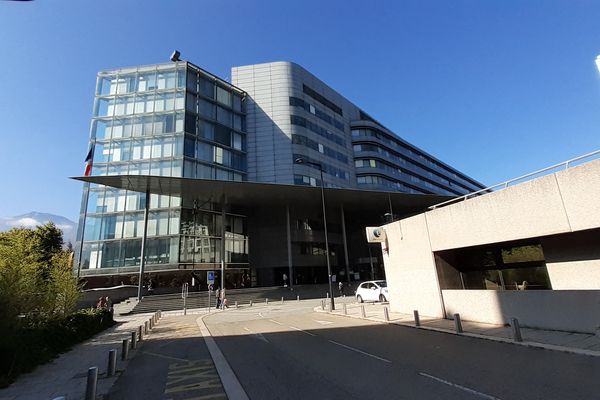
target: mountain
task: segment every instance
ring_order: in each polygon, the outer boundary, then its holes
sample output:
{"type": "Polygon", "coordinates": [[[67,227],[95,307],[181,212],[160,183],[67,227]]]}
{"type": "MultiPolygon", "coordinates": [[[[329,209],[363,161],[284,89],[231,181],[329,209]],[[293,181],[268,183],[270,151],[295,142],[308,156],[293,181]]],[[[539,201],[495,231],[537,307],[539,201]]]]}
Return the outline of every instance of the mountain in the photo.
{"type": "Polygon", "coordinates": [[[0,217],[0,231],[5,231],[13,228],[17,228],[21,227],[26,228],[35,228],[36,226],[44,224],[48,222],[53,222],[58,228],[62,230],[64,242],[66,245],[69,241],[74,245],[76,240],[77,224],[65,217],[47,213],[33,212],[13,217],[0,217]]]}

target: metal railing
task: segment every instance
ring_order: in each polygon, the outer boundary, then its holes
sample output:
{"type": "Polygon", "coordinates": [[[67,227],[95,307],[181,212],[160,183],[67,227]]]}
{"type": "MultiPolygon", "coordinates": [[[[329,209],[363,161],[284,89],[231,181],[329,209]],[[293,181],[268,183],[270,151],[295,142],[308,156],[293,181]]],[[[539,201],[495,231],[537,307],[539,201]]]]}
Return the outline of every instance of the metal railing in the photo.
{"type": "Polygon", "coordinates": [[[579,165],[586,162],[592,161],[593,159],[600,158],[600,150],[595,151],[551,166],[550,166],[504,182],[461,196],[434,205],[427,208],[431,210],[457,202],[466,200],[474,196],[495,192],[495,190],[502,190],[513,184],[536,177],[541,174],[547,175],[548,171],[553,171],[559,169],[567,169],[574,166],[573,164],[579,165]],[[587,160],[581,163],[578,162],[583,160],[587,160]]]}

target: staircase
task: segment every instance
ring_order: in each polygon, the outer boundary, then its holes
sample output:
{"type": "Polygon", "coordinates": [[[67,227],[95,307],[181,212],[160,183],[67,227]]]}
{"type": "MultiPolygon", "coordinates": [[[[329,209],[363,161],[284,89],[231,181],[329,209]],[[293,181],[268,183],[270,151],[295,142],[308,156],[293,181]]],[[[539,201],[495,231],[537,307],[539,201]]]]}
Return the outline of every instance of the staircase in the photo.
{"type": "MultiPolygon", "coordinates": [[[[304,285],[300,286],[295,286],[292,291],[291,288],[275,287],[237,289],[226,289],[226,296],[229,306],[233,306],[237,300],[239,305],[249,304],[251,300],[254,304],[265,303],[267,298],[271,301],[280,301],[282,297],[287,301],[296,300],[299,295],[301,300],[321,298],[325,298],[328,290],[328,285],[304,285]]],[[[169,294],[145,296],[129,311],[124,310],[120,314],[131,314],[150,313],[158,310],[165,311],[183,310],[183,300],[180,293],[169,294]]],[[[186,302],[186,309],[201,308],[208,308],[208,291],[200,292],[189,292],[186,302]]],[[[212,308],[216,305],[215,292],[212,292],[210,298],[212,308]]]]}

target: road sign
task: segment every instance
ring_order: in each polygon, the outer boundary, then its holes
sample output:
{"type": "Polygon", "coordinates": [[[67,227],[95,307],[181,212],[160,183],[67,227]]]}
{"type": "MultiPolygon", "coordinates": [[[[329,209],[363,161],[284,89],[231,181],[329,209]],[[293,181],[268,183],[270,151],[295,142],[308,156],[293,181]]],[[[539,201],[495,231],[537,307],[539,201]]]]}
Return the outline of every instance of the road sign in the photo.
{"type": "Polygon", "coordinates": [[[207,271],[207,283],[210,285],[214,284],[215,278],[215,272],[213,271],[207,271]]]}

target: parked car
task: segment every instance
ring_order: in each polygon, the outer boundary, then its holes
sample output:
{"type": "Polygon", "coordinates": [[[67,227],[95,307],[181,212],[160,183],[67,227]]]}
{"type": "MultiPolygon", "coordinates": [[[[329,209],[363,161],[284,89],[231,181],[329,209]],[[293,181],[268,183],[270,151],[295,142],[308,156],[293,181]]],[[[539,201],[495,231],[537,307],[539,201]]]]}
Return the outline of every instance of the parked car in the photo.
{"type": "Polygon", "coordinates": [[[379,280],[377,281],[367,281],[360,284],[357,289],[355,293],[355,297],[357,302],[361,303],[365,301],[376,301],[385,302],[389,300],[388,290],[386,281],[379,280]]]}

